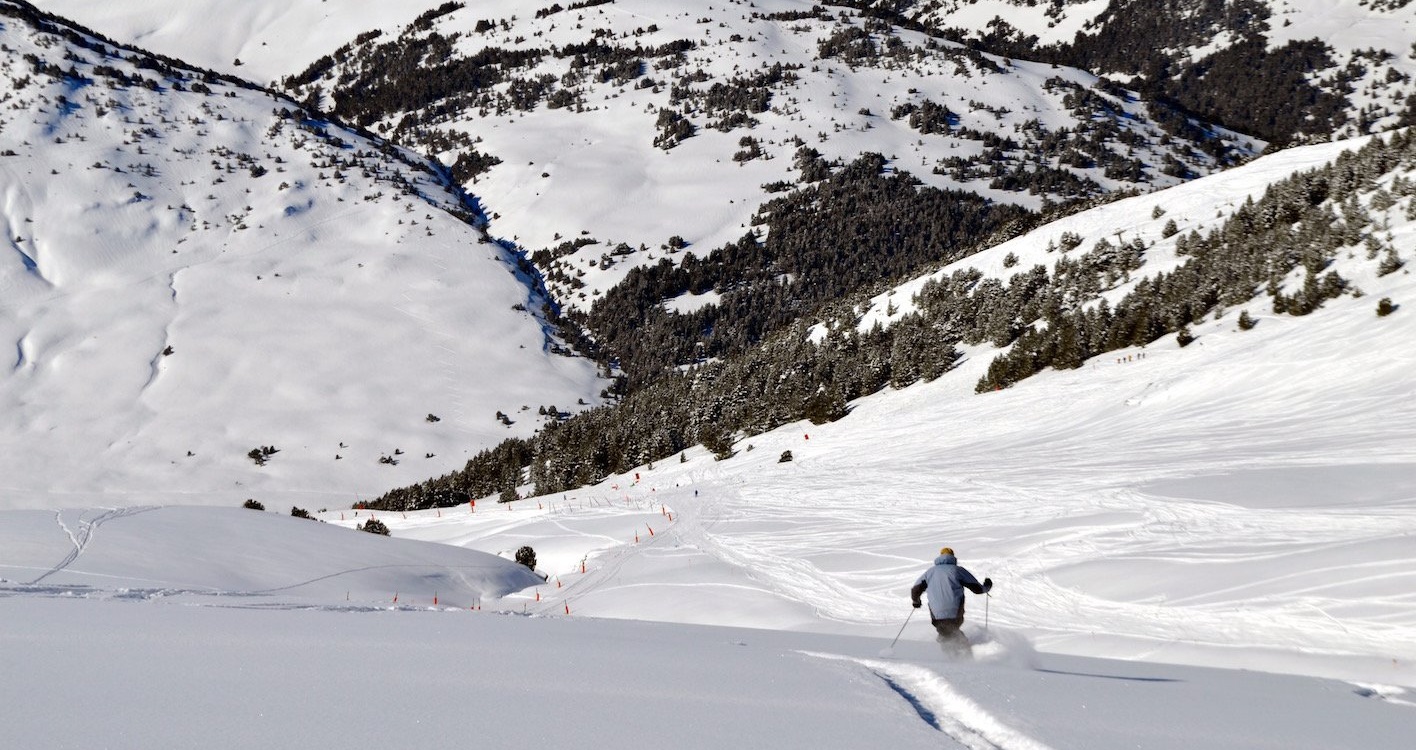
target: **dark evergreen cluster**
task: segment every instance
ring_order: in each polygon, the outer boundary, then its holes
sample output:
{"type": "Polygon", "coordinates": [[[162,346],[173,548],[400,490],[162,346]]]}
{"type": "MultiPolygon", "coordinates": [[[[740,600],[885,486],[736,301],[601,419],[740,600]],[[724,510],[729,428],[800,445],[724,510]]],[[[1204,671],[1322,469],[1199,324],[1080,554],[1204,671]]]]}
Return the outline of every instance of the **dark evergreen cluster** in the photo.
{"type": "MultiPolygon", "coordinates": [[[[684,75],[670,88],[670,104],[692,110],[717,119],[708,126],[725,132],[737,127],[752,127],[758,123],[751,115],[766,112],[771,106],[774,89],[793,85],[798,81],[797,66],[774,63],[751,75],[735,76],[726,80],[713,82],[708,88],[702,89],[693,85],[710,80],[702,71],[696,70],[684,75]]],[[[663,125],[661,109],[661,130],[663,125]]]]}
{"type": "Polygon", "coordinates": [[[829,330],[819,344],[813,343],[805,326],[799,324],[729,362],[709,364],[666,376],[634,392],[615,405],[595,408],[551,425],[529,441],[510,440],[473,458],[463,470],[387,493],[369,505],[376,509],[399,510],[455,505],[494,494],[509,492],[529,480],[538,494],[565,491],[702,444],[721,458],[731,455],[733,440],[802,419],[821,424],[845,416],[847,402],[889,386],[900,387],[946,373],[959,357],[948,335],[918,315],[902,316],[890,327],[857,333],[855,316],[845,311],[824,326],[829,330]]]}
{"type": "MultiPolygon", "coordinates": [[[[468,55],[457,51],[462,34],[443,34],[433,28],[433,19],[459,9],[462,3],[447,3],[424,14],[396,38],[382,41],[382,35],[365,35],[312,63],[305,71],[281,81],[286,90],[306,92],[309,106],[315,106],[328,85],[335,116],[365,126],[396,116],[398,137],[415,142],[435,137],[423,127],[473,111],[482,114],[527,111],[544,103],[556,108],[579,107],[583,98],[582,86],[589,82],[623,84],[644,76],[647,60],[677,56],[696,47],[691,40],[679,40],[648,48],[636,44],[631,47],[610,44],[593,35],[584,42],[546,48],[511,49],[482,45],[468,55]],[[530,72],[548,58],[566,60],[570,69],[562,76],[530,72]],[[506,83],[504,93],[492,89],[506,83]]],[[[489,30],[498,24],[484,20],[478,29],[489,30]]],[[[593,2],[572,4],[572,9],[600,4],[593,2]]]]}
{"type": "Polygon", "coordinates": [[[595,302],[588,314],[574,314],[573,320],[594,333],[602,359],[616,361],[627,376],[629,389],[636,388],[678,365],[739,353],[804,315],[814,313],[845,296],[963,256],[979,247],[980,239],[1036,220],[1032,214],[1015,206],[992,203],[973,193],[924,187],[910,175],[890,170],[884,157],[870,153],[834,171],[808,149],[798,159],[805,179],[818,178],[820,182],[766,202],[753,223],[766,229],[766,239],[760,242],[755,232],[700,257],[691,253],[630,271],[626,278],[595,302]],[[722,293],[721,302],[685,314],[666,312],[663,301],[684,294],[701,294],[715,290],[722,293]]]}
{"type": "MultiPolygon", "coordinates": [[[[934,29],[941,34],[995,53],[1092,70],[1134,75],[1128,85],[1153,103],[1168,105],[1179,115],[1167,119],[1177,132],[1189,130],[1184,113],[1280,144],[1307,137],[1327,138],[1349,118],[1343,96],[1355,71],[1336,70],[1323,41],[1314,39],[1269,45],[1269,9],[1255,0],[1200,0],[1184,3],[1156,3],[1145,0],[1113,0],[1099,17],[1066,44],[1039,45],[1037,37],[1025,35],[1000,18],[981,34],[955,28],[934,29]],[[1204,47],[1224,31],[1236,35],[1240,41],[1198,60],[1189,60],[1185,51],[1204,47]],[[1326,80],[1317,80],[1327,70],[1326,80]]],[[[906,20],[916,2],[845,3],[870,6],[877,12],[906,20]]]]}
{"type": "MultiPolygon", "coordinates": [[[[1042,267],[1015,279],[1002,295],[996,282],[985,282],[967,293],[968,278],[956,278],[923,291],[924,306],[935,313],[965,307],[964,318],[1005,321],[1001,327],[966,331],[965,340],[988,338],[998,345],[1014,344],[1009,353],[996,359],[976,388],[981,392],[1006,387],[1048,367],[1075,368],[1094,355],[1125,347],[1144,345],[1170,333],[1179,333],[1182,346],[1192,339],[1187,328],[1212,313],[1248,302],[1261,292],[1268,294],[1275,314],[1307,315],[1326,301],[1350,290],[1350,282],[1329,268],[1339,249],[1367,242],[1370,260],[1376,260],[1381,242],[1369,231],[1370,213],[1358,202],[1358,194],[1375,191],[1375,179],[1401,164],[1416,165],[1416,137],[1404,131],[1385,141],[1378,139],[1355,154],[1346,154],[1327,167],[1301,173],[1271,187],[1260,201],[1243,204],[1223,226],[1202,237],[1194,232],[1179,239],[1176,251],[1189,260],[1172,272],[1142,279],[1113,307],[1103,299],[1092,305],[1081,305],[1129,265],[1131,259],[1086,258],[1093,271],[1060,262],[1051,278],[1042,267]],[[1301,286],[1288,292],[1283,285],[1296,270],[1302,276],[1301,286]],[[1099,284],[1094,280],[1099,272],[1110,275],[1099,284]]],[[[1135,241],[1129,246],[1132,256],[1145,250],[1135,241]]],[[[1240,320],[1240,328],[1252,328],[1252,321],[1240,320]]]]}
{"type": "Polygon", "coordinates": [[[659,131],[653,141],[653,145],[664,150],[670,150],[695,133],[696,128],[685,115],[676,110],[668,108],[659,109],[656,125],[659,131]]]}
{"type": "Polygon", "coordinates": [[[906,118],[910,127],[924,134],[939,134],[948,133],[958,122],[958,117],[945,106],[926,99],[919,104],[908,103],[892,108],[891,115],[893,119],[906,118]]]}
{"type": "MultiPolygon", "coordinates": [[[[987,179],[992,189],[1078,199],[1102,193],[1103,187],[1082,170],[1101,170],[1103,177],[1125,183],[1144,184],[1157,172],[1183,178],[1194,177],[1194,169],[1169,152],[1156,169],[1131,154],[1149,144],[1148,136],[1134,129],[1134,119],[1121,105],[1130,94],[1105,80],[1092,89],[1060,77],[1054,77],[1044,84],[1049,91],[1063,92],[1063,101],[1078,124],[1073,128],[1049,129],[1034,117],[1017,130],[1025,143],[987,131],[964,127],[953,130],[955,135],[980,141],[986,147],[979,155],[968,157],[952,156],[941,159],[932,171],[964,182],[987,179]]],[[[1178,151],[1199,161],[1202,152],[1224,165],[1237,163],[1241,155],[1228,140],[1198,126],[1171,106],[1156,104],[1149,108],[1161,128],[1171,130],[1194,145],[1178,151]]],[[[895,108],[894,116],[911,115],[911,125],[924,108],[915,111],[910,104],[895,108]]]]}
{"type": "Polygon", "coordinates": [[[384,523],[375,518],[370,518],[365,522],[361,523],[356,526],[356,530],[362,531],[379,535],[390,536],[390,531],[384,523]]]}

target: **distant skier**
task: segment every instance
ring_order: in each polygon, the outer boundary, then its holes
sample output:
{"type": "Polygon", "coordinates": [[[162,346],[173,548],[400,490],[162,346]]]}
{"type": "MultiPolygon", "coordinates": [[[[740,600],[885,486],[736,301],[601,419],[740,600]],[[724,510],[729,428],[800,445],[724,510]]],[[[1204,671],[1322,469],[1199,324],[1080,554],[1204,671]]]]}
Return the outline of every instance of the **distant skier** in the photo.
{"type": "Polygon", "coordinates": [[[929,608],[932,622],[938,633],[937,640],[945,650],[967,654],[971,652],[971,645],[961,629],[964,619],[964,588],[979,596],[990,592],[992,585],[991,579],[985,578],[982,584],[966,569],[959,566],[951,548],[943,547],[932,566],[919,577],[911,590],[911,600],[915,608],[922,607],[921,596],[928,590],[929,608]]]}

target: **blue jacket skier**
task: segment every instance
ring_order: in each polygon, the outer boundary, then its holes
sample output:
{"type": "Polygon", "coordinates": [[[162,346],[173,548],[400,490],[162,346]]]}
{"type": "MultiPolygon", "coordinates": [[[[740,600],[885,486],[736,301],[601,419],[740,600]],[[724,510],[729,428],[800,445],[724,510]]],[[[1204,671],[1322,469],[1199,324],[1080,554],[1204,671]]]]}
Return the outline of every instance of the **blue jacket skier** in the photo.
{"type": "Polygon", "coordinates": [[[921,596],[927,592],[932,623],[937,631],[941,642],[952,639],[968,642],[960,629],[964,620],[964,588],[978,595],[984,595],[992,589],[992,580],[986,577],[982,584],[966,569],[958,565],[952,549],[944,546],[932,566],[918,578],[911,590],[911,597],[914,608],[922,607],[921,596]]]}

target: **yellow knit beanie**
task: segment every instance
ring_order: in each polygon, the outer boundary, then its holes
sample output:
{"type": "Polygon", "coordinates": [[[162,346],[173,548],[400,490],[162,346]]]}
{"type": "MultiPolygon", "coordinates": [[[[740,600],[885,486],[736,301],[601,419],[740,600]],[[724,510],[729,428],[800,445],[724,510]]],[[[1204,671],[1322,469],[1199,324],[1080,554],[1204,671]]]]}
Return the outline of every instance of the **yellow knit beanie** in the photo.
{"type": "Polygon", "coordinates": [[[941,548],[939,555],[949,555],[951,556],[955,554],[952,548],[948,546],[941,548]]]}

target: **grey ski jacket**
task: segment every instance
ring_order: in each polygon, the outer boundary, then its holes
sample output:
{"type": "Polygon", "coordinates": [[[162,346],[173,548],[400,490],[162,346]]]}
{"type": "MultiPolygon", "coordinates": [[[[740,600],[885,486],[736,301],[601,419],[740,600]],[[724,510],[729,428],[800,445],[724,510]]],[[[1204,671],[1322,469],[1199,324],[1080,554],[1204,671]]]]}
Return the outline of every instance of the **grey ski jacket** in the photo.
{"type": "Polygon", "coordinates": [[[964,588],[981,595],[987,591],[968,570],[959,566],[954,555],[940,555],[935,559],[934,564],[917,579],[911,591],[912,602],[918,603],[922,594],[928,592],[929,609],[933,620],[946,620],[961,619],[964,608],[964,588]]]}

